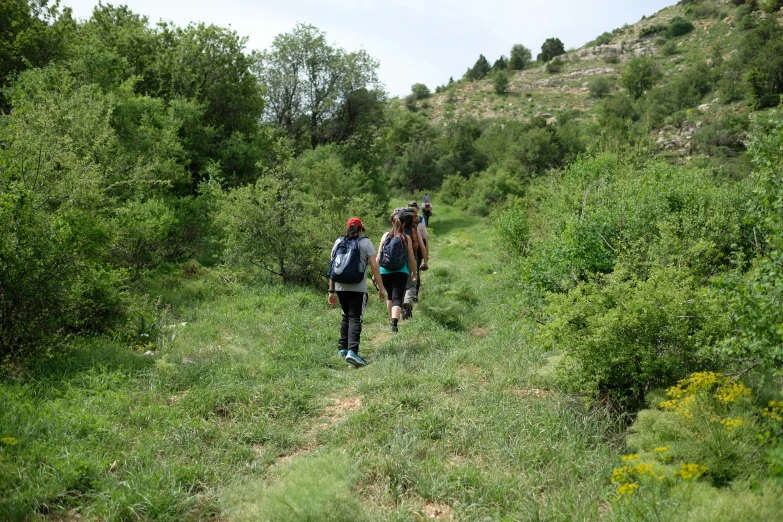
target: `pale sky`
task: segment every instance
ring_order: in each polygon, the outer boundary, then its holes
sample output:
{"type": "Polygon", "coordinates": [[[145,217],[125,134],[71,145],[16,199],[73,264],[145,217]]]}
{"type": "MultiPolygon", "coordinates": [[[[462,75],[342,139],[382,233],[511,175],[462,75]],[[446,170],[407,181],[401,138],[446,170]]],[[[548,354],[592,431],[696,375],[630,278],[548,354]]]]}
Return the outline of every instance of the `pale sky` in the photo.
{"type": "MultiPolygon", "coordinates": [[[[309,23],[326,32],[330,42],[348,50],[363,48],[381,63],[380,76],[391,96],[406,95],[413,83],[423,82],[432,90],[453,76],[456,81],[482,52],[492,64],[501,54],[507,55],[513,44],[520,43],[530,48],[535,56],[546,37],[559,37],[568,49],[580,47],[600,34],[654,13],[677,0],[519,0],[515,2],[498,0],[399,0],[382,2],[374,0],[223,0],[126,0],[107,2],[127,5],[135,12],[147,15],[153,24],[161,19],[183,26],[192,21],[228,27],[249,38],[248,49],[262,50],[268,47],[276,34],[290,31],[297,22],[309,23]]],[[[62,4],[73,8],[75,18],[88,19],[97,0],[63,0],[62,4]]]]}

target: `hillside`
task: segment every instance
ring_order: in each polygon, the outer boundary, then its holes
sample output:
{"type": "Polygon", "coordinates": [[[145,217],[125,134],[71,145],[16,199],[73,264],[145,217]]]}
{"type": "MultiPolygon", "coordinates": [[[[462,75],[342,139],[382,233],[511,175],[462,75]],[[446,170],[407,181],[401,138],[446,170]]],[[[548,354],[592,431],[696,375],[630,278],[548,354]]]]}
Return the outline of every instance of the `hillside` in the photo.
{"type": "MultiPolygon", "coordinates": [[[[652,58],[662,74],[658,87],[665,86],[680,73],[698,63],[711,64],[716,52],[727,60],[735,53],[742,32],[740,26],[743,6],[736,6],[728,0],[706,0],[698,3],[700,10],[695,13],[682,5],[670,6],[649,17],[605,34],[600,44],[592,43],[578,49],[570,50],[559,58],[563,64],[562,72],[548,73],[544,64],[534,62],[527,70],[510,72],[508,92],[496,95],[491,78],[473,82],[460,81],[444,91],[417,103],[418,109],[436,124],[468,115],[481,119],[507,119],[528,120],[538,116],[554,122],[558,114],[569,113],[584,122],[593,122],[600,99],[590,94],[590,82],[597,77],[607,77],[614,92],[623,92],[620,77],[631,58],[645,56],[652,58]],[[692,21],[695,29],[684,37],[663,39],[655,30],[665,26],[675,17],[687,17],[692,21]]],[[[723,102],[715,92],[708,94],[690,110],[682,124],[655,126],[649,130],[662,150],[681,155],[691,155],[690,141],[696,129],[727,114],[748,111],[747,102],[723,102]]],[[[751,15],[761,20],[767,13],[757,12],[751,15]]]]}

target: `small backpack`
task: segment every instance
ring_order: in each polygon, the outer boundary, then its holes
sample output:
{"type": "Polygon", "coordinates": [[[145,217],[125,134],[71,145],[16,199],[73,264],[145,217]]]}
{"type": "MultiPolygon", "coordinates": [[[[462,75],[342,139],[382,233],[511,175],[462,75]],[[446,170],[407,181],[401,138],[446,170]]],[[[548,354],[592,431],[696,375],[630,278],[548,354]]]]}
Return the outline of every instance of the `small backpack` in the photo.
{"type": "Polygon", "coordinates": [[[329,269],[328,276],[333,282],[344,284],[359,284],[364,278],[366,273],[367,263],[362,261],[361,251],[359,245],[361,238],[350,240],[341,237],[339,243],[335,249],[329,269]]]}
{"type": "Polygon", "coordinates": [[[425,201],[423,208],[423,212],[425,216],[430,216],[432,213],[432,206],[430,202],[429,201],[425,201]]]}
{"type": "Polygon", "coordinates": [[[406,264],[408,260],[407,242],[405,234],[398,234],[396,237],[389,234],[385,240],[381,247],[381,253],[379,265],[383,268],[390,271],[397,271],[402,269],[406,264]]]}

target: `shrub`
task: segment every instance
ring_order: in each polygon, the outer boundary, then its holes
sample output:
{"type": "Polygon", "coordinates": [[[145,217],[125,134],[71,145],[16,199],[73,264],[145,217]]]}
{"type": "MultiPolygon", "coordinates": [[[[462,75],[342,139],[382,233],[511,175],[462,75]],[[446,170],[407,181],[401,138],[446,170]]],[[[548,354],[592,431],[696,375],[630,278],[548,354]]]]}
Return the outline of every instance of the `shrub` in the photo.
{"type": "Polygon", "coordinates": [[[620,62],[620,56],[616,54],[608,54],[604,59],[605,62],[609,64],[616,64],[620,62]]]}
{"type": "Polygon", "coordinates": [[[676,267],[653,269],[646,280],[614,274],[581,284],[566,294],[551,295],[543,313],[552,319],[539,331],[538,340],[543,346],[564,351],[561,380],[566,387],[594,396],[605,395],[631,409],[641,407],[646,393],[649,389],[666,385],[704,366],[706,361],[700,353],[703,348],[725,332],[720,311],[708,293],[700,290],[695,280],[676,267]]]}
{"type": "Polygon", "coordinates": [[[514,256],[523,256],[529,239],[530,231],[527,216],[524,205],[521,200],[516,199],[507,207],[494,216],[493,223],[494,229],[496,234],[500,240],[503,251],[514,256]]]}
{"type": "Polygon", "coordinates": [[[669,23],[667,28],[667,32],[670,37],[674,38],[682,36],[687,34],[691,32],[695,29],[693,23],[688,20],[681,17],[674,17],[669,23]]]}
{"type": "Polygon", "coordinates": [[[605,77],[596,77],[590,81],[588,89],[592,97],[597,98],[602,98],[608,95],[611,91],[612,85],[609,79],[605,77]]]}
{"type": "Polygon", "coordinates": [[[757,170],[753,175],[752,179],[757,197],[755,204],[750,205],[746,221],[752,225],[750,233],[758,258],[748,263],[750,270],[746,272],[740,269],[727,276],[725,284],[733,321],[733,335],[727,338],[718,348],[718,353],[733,360],[753,361],[761,363],[770,368],[779,369],[783,361],[783,347],[780,342],[780,326],[783,322],[783,241],[783,157],[783,114],[779,110],[775,118],[767,122],[757,122],[753,127],[750,153],[757,170]]]}
{"type": "Polygon", "coordinates": [[[676,54],[678,50],[676,43],[673,41],[666,41],[661,45],[660,49],[661,53],[667,56],[671,56],[676,54]]]}
{"type": "Polygon", "coordinates": [[[415,83],[417,84],[412,85],[411,89],[412,93],[416,100],[422,100],[430,97],[431,93],[428,87],[424,84],[420,83],[415,83]]]}
{"type": "Polygon", "coordinates": [[[415,112],[418,111],[417,99],[415,94],[411,94],[406,96],[404,100],[405,107],[411,112],[415,112]]]}
{"type": "Polygon", "coordinates": [[[635,99],[639,98],[658,81],[661,75],[660,71],[656,63],[650,57],[635,57],[629,61],[621,76],[621,84],[635,99]]]}
{"type": "Polygon", "coordinates": [[[508,74],[505,70],[498,70],[494,75],[493,79],[493,83],[494,89],[496,94],[504,94],[508,92],[509,81],[508,74]]]}
{"type": "Polygon", "coordinates": [[[639,34],[639,38],[644,38],[650,36],[661,34],[668,35],[667,26],[658,24],[659,25],[652,25],[646,26],[640,29],[639,34]]]}
{"type": "Polygon", "coordinates": [[[603,34],[598,37],[594,40],[594,45],[598,46],[599,45],[605,45],[611,43],[612,38],[612,34],[608,32],[604,32],[603,34]]]}
{"type": "Polygon", "coordinates": [[[706,476],[717,486],[724,486],[736,478],[750,476],[753,471],[759,472],[758,460],[755,466],[749,467],[751,453],[755,450],[754,440],[761,427],[762,413],[754,407],[752,390],[737,379],[712,372],[699,372],[690,375],[668,389],[666,400],[653,403],[654,409],[641,412],[631,428],[632,433],[627,443],[642,451],[653,453],[656,447],[668,447],[665,457],[671,461],[698,462],[706,467],[706,476]]]}
{"type": "Polygon", "coordinates": [[[562,71],[564,67],[564,62],[559,59],[553,59],[547,63],[545,68],[548,73],[552,74],[556,74],[562,71]]]}

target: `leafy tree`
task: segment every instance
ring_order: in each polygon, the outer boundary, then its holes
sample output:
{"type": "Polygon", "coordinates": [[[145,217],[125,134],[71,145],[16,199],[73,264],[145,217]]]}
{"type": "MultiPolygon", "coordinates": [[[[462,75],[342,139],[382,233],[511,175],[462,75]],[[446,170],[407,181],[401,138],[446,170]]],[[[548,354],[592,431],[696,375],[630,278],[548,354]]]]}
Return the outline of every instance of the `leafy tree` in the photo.
{"type": "Polygon", "coordinates": [[[508,69],[508,61],[505,56],[500,56],[495,62],[492,67],[492,70],[495,71],[504,70],[508,69]]]}
{"type": "Polygon", "coordinates": [[[501,69],[496,72],[493,77],[493,83],[496,94],[504,94],[508,92],[509,80],[508,74],[505,70],[501,69]]]}
{"type": "Polygon", "coordinates": [[[621,76],[621,84],[635,99],[639,98],[659,80],[661,73],[656,63],[650,57],[636,57],[629,60],[626,67],[621,76]]]}
{"type": "Polygon", "coordinates": [[[411,88],[412,93],[416,100],[422,100],[430,97],[431,93],[428,87],[424,84],[420,83],[415,83],[411,88]]]}
{"type": "Polygon", "coordinates": [[[546,63],[559,56],[565,54],[565,48],[563,42],[558,38],[548,38],[541,47],[541,53],[537,56],[538,61],[546,63]]]}
{"type": "Polygon", "coordinates": [[[465,75],[466,79],[475,81],[480,80],[487,76],[491,72],[491,67],[487,59],[481,54],[472,68],[469,68],[465,75]]]}
{"type": "MultiPolygon", "coordinates": [[[[291,33],[278,35],[269,50],[261,54],[257,73],[266,87],[267,97],[266,119],[279,125],[296,140],[306,139],[311,147],[336,141],[333,133],[327,131],[333,127],[333,118],[354,92],[363,90],[380,102],[386,98],[377,76],[378,63],[364,51],[349,52],[331,46],[327,43],[325,33],[310,25],[298,24],[291,33]]],[[[341,137],[347,133],[336,133],[341,137]]]]}
{"type": "MultiPolygon", "coordinates": [[[[48,0],[1,0],[0,5],[0,90],[4,87],[12,75],[30,67],[39,67],[45,65],[51,61],[65,57],[67,40],[75,28],[69,8],[60,13],[57,3],[50,5],[48,0]]],[[[7,109],[5,100],[0,94],[0,110],[7,109]]]]}
{"type": "Polygon", "coordinates": [[[521,44],[515,44],[511,49],[509,61],[509,69],[514,71],[518,70],[520,71],[526,69],[532,61],[532,53],[528,48],[521,44]]]}

